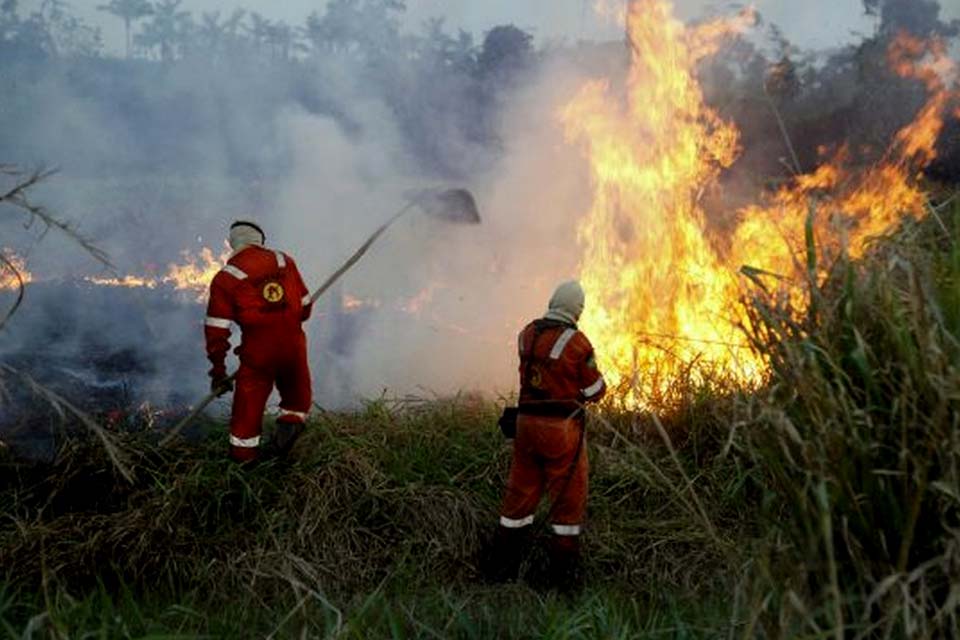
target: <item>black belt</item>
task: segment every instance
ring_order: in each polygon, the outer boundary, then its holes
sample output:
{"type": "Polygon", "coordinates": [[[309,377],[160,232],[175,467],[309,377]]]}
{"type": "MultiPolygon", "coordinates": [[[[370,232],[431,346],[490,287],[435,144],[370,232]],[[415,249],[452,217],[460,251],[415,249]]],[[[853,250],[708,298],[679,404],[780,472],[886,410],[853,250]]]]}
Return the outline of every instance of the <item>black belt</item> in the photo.
{"type": "Polygon", "coordinates": [[[546,417],[558,417],[569,418],[582,409],[578,403],[570,401],[546,401],[548,402],[526,403],[520,403],[518,407],[518,411],[520,415],[526,415],[546,417]]]}

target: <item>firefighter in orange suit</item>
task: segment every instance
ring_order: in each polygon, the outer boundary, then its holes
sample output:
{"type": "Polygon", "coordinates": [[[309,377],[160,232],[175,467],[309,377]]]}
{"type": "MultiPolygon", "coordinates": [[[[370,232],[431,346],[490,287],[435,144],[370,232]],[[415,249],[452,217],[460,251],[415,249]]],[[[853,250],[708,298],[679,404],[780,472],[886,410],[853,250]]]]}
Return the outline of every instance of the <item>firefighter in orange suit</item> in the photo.
{"type": "Polygon", "coordinates": [[[230,227],[229,242],[233,252],[226,265],[214,278],[211,284],[205,327],[207,356],[212,364],[210,371],[212,391],[222,394],[231,390],[233,386],[226,374],[225,358],[230,347],[231,324],[239,325],[241,332],[241,345],[236,349],[240,362],[236,376],[230,428],[230,457],[239,462],[255,461],[259,456],[263,414],[267,400],[276,384],[280,397],[280,409],[274,441],[279,455],[286,454],[302,431],[312,400],[310,375],[307,358],[306,339],[302,326],[311,310],[308,291],[292,258],[284,253],[264,247],[265,236],[261,228],[252,222],[238,221],[230,227]]]}
{"type": "Polygon", "coordinates": [[[583,404],[601,400],[606,390],[603,378],[596,366],[592,344],[576,325],[584,306],[584,292],[579,282],[571,281],[559,285],[550,300],[547,314],[524,327],[518,338],[520,385],[517,422],[512,462],[489,570],[496,581],[515,579],[519,570],[525,540],[544,490],[550,497],[549,523],[553,534],[548,546],[550,564],[547,573],[554,586],[564,591],[579,584],[579,538],[587,500],[588,468],[583,404]]]}

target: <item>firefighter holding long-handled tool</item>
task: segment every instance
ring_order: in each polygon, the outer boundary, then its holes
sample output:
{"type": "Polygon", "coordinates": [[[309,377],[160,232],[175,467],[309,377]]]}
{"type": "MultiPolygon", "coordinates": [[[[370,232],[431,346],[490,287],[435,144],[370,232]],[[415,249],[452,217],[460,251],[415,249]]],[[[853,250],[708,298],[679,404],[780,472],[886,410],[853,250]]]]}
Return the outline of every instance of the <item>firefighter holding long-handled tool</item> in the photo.
{"type": "Polygon", "coordinates": [[[310,295],[290,255],[264,248],[265,235],[259,225],[241,220],[231,226],[229,241],[234,252],[227,264],[212,280],[205,329],[208,356],[211,362],[211,392],[159,442],[165,447],[216,398],[236,387],[230,429],[230,456],[241,463],[259,458],[262,417],[266,402],[275,384],[280,394],[280,410],[273,444],[276,455],[286,455],[302,432],[311,403],[311,389],[305,337],[301,324],[309,317],[313,303],[356,263],[389,227],[408,212],[419,211],[432,218],[458,224],[479,224],[480,216],[473,195],[466,189],[426,189],[413,193],[404,206],[373,232],[357,250],[310,295]],[[240,327],[243,341],[237,350],[241,367],[234,375],[227,375],[224,361],[229,350],[230,327],[235,324],[240,327]]]}
{"type": "Polygon", "coordinates": [[[525,544],[538,505],[545,489],[553,504],[547,517],[553,534],[549,543],[549,578],[552,586],[565,590],[575,589],[579,582],[580,533],[587,500],[588,464],[585,442],[584,403],[599,401],[605,393],[605,382],[597,368],[591,343],[576,326],[585,302],[584,290],[577,281],[560,284],[550,299],[546,315],[525,326],[518,339],[520,391],[516,413],[505,414],[500,423],[507,434],[515,437],[511,467],[493,550],[485,569],[489,580],[500,581],[515,579],[518,574],[525,544]]]}
{"type": "Polygon", "coordinates": [[[255,461],[259,456],[263,412],[275,384],[280,395],[280,408],[274,440],[278,455],[285,455],[302,431],[312,400],[305,334],[301,325],[309,317],[312,306],[309,293],[293,259],[287,254],[264,247],[265,236],[261,228],[252,222],[236,221],[230,228],[229,242],[233,252],[226,265],[214,278],[211,284],[205,327],[206,349],[210,361],[211,391],[222,395],[233,387],[234,380],[227,376],[225,359],[230,346],[230,326],[235,323],[242,329],[242,341],[237,351],[241,363],[235,377],[236,388],[230,424],[230,457],[239,462],[255,461]]]}

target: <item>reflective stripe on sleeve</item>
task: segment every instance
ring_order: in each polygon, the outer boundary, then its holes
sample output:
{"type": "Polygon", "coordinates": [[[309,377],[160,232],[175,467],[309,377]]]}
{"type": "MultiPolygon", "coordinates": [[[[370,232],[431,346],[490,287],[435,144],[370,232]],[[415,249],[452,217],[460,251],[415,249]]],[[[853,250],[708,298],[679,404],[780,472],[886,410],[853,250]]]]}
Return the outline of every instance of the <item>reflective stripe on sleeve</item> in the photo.
{"type": "Polygon", "coordinates": [[[257,436],[250,438],[240,438],[231,434],[229,438],[230,444],[233,446],[241,448],[254,448],[259,446],[261,437],[257,436]]]}
{"type": "Polygon", "coordinates": [[[585,398],[589,398],[597,394],[604,388],[605,382],[601,375],[597,380],[597,381],[588,387],[581,390],[581,392],[585,398]]]}
{"type": "Polygon", "coordinates": [[[560,358],[561,355],[566,346],[576,333],[576,330],[568,328],[560,335],[553,347],[549,355],[550,358],[555,360],[560,358]]]}
{"type": "Polygon", "coordinates": [[[307,293],[309,294],[304,295],[301,302],[302,306],[306,306],[310,304],[311,302],[311,294],[307,293]]]}
{"type": "Polygon", "coordinates": [[[221,270],[233,276],[239,280],[243,280],[247,278],[247,274],[238,268],[232,265],[227,265],[221,270]]]}
{"type": "Polygon", "coordinates": [[[281,408],[280,410],[279,417],[287,416],[291,416],[296,417],[302,421],[305,421],[308,416],[308,412],[299,412],[285,409],[281,408]]]}
{"type": "Polygon", "coordinates": [[[551,526],[555,534],[561,536],[575,536],[579,535],[581,531],[581,527],[579,524],[575,525],[552,524],[551,526]]]}
{"type": "Polygon", "coordinates": [[[231,325],[232,321],[228,319],[207,316],[205,320],[205,325],[211,327],[230,330],[231,325]]]}
{"type": "Polygon", "coordinates": [[[286,266],[286,262],[285,257],[283,253],[278,251],[275,251],[276,258],[278,266],[278,268],[283,268],[286,266]]]}
{"type": "Polygon", "coordinates": [[[500,525],[506,528],[512,528],[510,529],[520,528],[531,525],[534,520],[534,515],[533,514],[521,519],[513,519],[502,516],[500,518],[500,525]]]}

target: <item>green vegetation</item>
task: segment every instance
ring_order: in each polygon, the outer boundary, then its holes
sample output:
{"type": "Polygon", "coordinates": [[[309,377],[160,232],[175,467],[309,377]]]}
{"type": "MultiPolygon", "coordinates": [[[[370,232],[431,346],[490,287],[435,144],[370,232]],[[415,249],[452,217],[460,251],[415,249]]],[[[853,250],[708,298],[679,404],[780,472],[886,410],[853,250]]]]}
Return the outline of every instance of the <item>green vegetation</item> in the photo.
{"type": "Polygon", "coordinates": [[[0,468],[0,562],[7,584],[0,592],[0,633],[10,637],[369,637],[480,638],[805,637],[958,637],[960,551],[960,372],[960,207],[954,206],[877,240],[866,259],[823,264],[812,241],[807,256],[817,280],[806,285],[812,305],[802,315],[792,311],[784,293],[755,286],[744,299],[750,314],[747,336],[771,361],[771,378],[761,390],[736,389],[717,379],[678,381],[671,406],[655,414],[602,409],[590,418],[591,500],[585,540],[587,588],[569,599],[535,587],[541,547],[534,545],[519,584],[482,585],[478,570],[493,527],[510,453],[495,428],[497,406],[472,397],[401,405],[378,400],[355,414],[320,413],[286,465],[272,461],[246,472],[225,461],[224,426],[211,424],[208,439],[160,451],[155,434],[130,431],[112,437],[135,477],[132,485],[116,472],[98,439],[73,437],[52,468],[32,468],[7,460],[0,468]]]}

